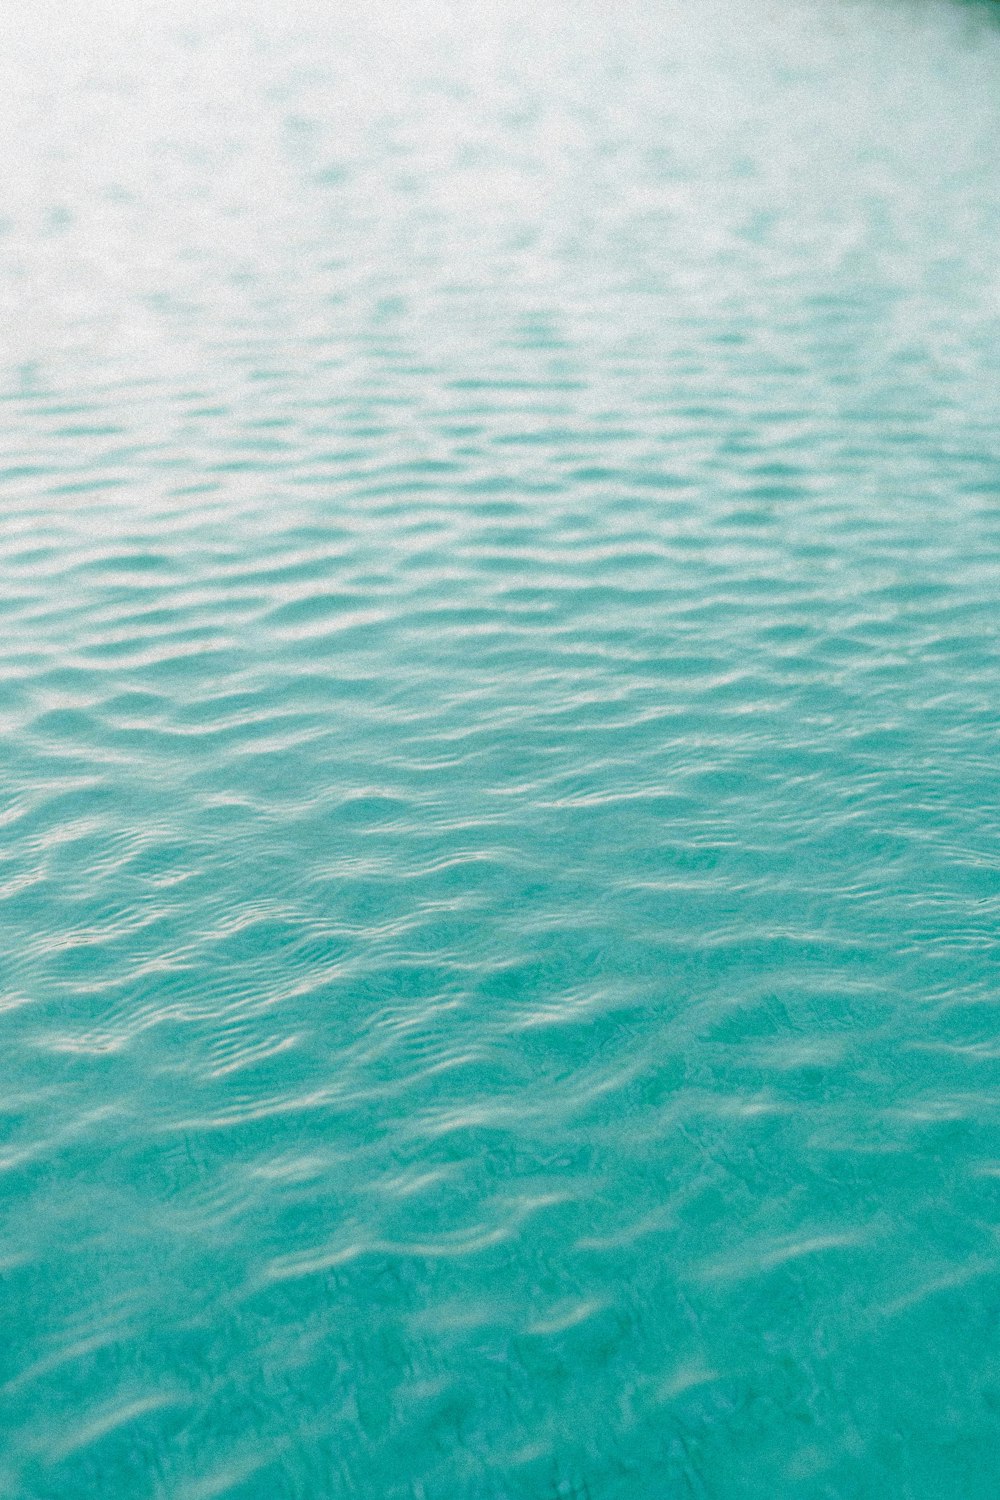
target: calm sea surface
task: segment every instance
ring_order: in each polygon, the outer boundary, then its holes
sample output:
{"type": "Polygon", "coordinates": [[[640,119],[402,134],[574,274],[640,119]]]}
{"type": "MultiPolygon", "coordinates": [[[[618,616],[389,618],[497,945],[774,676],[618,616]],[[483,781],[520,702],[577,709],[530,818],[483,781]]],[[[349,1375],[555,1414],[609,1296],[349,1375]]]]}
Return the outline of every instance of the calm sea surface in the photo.
{"type": "Polygon", "coordinates": [[[561,0],[48,4],[25,0],[0,21],[0,1126],[0,1497],[13,1500],[968,1500],[1000,1493],[1000,29],[989,11],[915,0],[561,0]]]}

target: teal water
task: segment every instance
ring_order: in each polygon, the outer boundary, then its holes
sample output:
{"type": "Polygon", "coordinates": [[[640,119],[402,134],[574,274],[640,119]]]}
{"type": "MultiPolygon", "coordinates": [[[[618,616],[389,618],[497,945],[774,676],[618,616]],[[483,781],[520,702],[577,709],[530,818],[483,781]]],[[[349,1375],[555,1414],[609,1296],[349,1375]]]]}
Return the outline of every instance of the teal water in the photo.
{"type": "Polygon", "coordinates": [[[0,1494],[7,1500],[490,1500],[774,1500],[995,1497],[1000,1487],[1000,1038],[997,979],[1000,638],[1000,33],[990,12],[936,3],[629,0],[330,6],[216,0],[139,8],[26,1],[0,21],[0,726],[0,1041],[0,1494]]]}

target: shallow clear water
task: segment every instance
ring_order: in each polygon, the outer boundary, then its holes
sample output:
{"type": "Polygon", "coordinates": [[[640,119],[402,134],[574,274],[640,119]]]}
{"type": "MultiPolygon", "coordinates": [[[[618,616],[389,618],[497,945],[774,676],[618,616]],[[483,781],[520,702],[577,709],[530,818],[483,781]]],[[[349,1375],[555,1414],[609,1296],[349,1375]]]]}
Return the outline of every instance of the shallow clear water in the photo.
{"type": "Polygon", "coordinates": [[[936,4],[546,0],[543,5],[177,3],[145,9],[29,1],[0,22],[0,412],[2,1088],[0,1494],[13,1500],[405,1497],[413,1500],[996,1496],[1000,1474],[1000,1041],[997,1000],[1000,594],[1000,36],[988,13],[936,4]]]}

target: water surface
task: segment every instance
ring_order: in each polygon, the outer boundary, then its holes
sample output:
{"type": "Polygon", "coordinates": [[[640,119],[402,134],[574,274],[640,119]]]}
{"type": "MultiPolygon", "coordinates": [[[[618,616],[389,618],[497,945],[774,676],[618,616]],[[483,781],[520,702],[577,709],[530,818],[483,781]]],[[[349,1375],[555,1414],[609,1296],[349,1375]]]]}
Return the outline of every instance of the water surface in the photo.
{"type": "Polygon", "coordinates": [[[710,1500],[995,1497],[1000,1480],[1000,1040],[997,1032],[1000,286],[1000,36],[987,12],[937,4],[620,0],[330,6],[204,0],[143,8],[26,0],[0,22],[0,734],[0,1033],[4,1062],[0,1148],[0,1494],[13,1500],[403,1500],[710,1500]]]}

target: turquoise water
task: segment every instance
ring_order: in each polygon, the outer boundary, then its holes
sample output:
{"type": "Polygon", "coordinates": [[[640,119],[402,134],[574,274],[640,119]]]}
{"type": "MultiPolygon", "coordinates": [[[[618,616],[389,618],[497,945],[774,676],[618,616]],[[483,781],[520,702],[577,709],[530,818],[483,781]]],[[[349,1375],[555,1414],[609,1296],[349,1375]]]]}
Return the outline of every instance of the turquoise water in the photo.
{"type": "Polygon", "coordinates": [[[0,22],[0,422],[2,1135],[0,1139],[0,1495],[11,1500],[396,1500],[702,1500],[995,1497],[1000,1487],[1000,1038],[997,991],[1000,632],[1000,34],[989,12],[942,4],[543,0],[335,7],[209,0],[144,8],[27,2],[0,22]]]}

